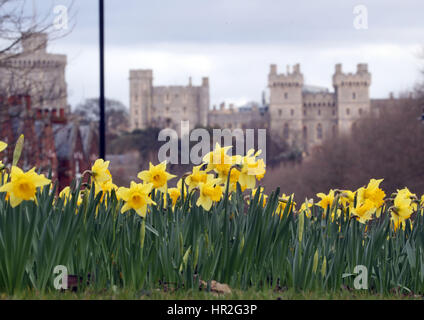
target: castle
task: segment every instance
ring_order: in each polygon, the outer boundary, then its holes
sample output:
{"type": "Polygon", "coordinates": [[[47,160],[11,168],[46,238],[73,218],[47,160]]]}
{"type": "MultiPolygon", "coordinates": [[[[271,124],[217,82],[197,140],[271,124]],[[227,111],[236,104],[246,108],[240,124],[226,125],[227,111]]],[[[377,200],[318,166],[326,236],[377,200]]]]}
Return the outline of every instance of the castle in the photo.
{"type": "MultiPolygon", "coordinates": [[[[153,74],[152,70],[130,70],[130,124],[132,130],[139,129],[145,129],[149,127],[170,128],[180,132],[180,127],[181,121],[189,121],[190,125],[200,126],[207,126],[208,122],[209,100],[209,79],[204,77],[200,86],[193,86],[190,78],[187,86],[153,86],[153,74]]],[[[191,126],[190,129],[195,128],[191,126]]]]}
{"type": "Polygon", "coordinates": [[[349,133],[355,122],[371,112],[371,104],[369,94],[369,87],[371,83],[371,77],[366,64],[358,64],[356,73],[343,73],[341,64],[337,64],[333,76],[333,82],[334,92],[330,92],[326,89],[305,86],[303,75],[300,70],[300,65],[296,63],[290,73],[290,67],[284,74],[277,74],[277,65],[271,65],[268,77],[268,83],[270,90],[269,110],[270,114],[270,129],[273,134],[306,151],[313,146],[318,145],[324,140],[339,134],[349,133]]]}
{"type": "Polygon", "coordinates": [[[201,86],[193,86],[190,79],[188,86],[153,86],[153,70],[130,70],[130,105],[131,129],[144,129],[148,127],[171,128],[179,131],[180,120],[189,120],[192,127],[199,126],[221,127],[230,129],[263,128],[269,129],[274,139],[282,139],[300,150],[307,151],[320,144],[324,140],[339,134],[349,133],[351,129],[359,119],[374,112],[369,95],[369,90],[371,79],[367,64],[358,64],[356,73],[343,73],[341,64],[336,64],[333,76],[334,93],[325,88],[305,85],[299,64],[294,65],[291,70],[287,67],[287,73],[278,73],[276,64],[271,64],[268,76],[269,98],[268,102],[263,99],[262,105],[253,103],[241,108],[235,108],[231,103],[229,108],[225,108],[225,104],[221,104],[218,110],[215,105],[211,111],[209,107],[209,83],[208,78],[203,78],[201,86]]]}

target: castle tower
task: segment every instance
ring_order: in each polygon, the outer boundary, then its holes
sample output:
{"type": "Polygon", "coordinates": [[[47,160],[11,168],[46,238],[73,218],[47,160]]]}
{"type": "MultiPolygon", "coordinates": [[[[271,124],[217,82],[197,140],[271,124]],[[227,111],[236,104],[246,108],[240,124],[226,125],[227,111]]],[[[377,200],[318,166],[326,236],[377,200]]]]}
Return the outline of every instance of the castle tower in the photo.
{"type": "Polygon", "coordinates": [[[300,140],[302,132],[302,123],[303,119],[302,108],[302,89],[304,81],[303,75],[300,71],[300,65],[298,64],[294,65],[291,73],[287,67],[287,73],[277,74],[277,67],[274,63],[270,68],[270,72],[268,78],[268,85],[270,89],[270,102],[269,106],[270,118],[270,128],[273,135],[283,139],[292,145],[296,144],[300,140]]]}
{"type": "Polygon", "coordinates": [[[131,130],[140,129],[146,129],[149,125],[151,118],[153,90],[153,74],[152,70],[130,70],[130,75],[129,79],[130,83],[130,122],[131,130]]]}
{"type": "Polygon", "coordinates": [[[342,64],[336,64],[335,73],[333,76],[333,84],[335,91],[335,96],[338,113],[338,130],[340,134],[350,133],[353,124],[360,118],[370,113],[370,106],[369,89],[371,82],[371,74],[369,73],[367,64],[358,64],[357,67],[356,73],[342,73],[342,64]]]}

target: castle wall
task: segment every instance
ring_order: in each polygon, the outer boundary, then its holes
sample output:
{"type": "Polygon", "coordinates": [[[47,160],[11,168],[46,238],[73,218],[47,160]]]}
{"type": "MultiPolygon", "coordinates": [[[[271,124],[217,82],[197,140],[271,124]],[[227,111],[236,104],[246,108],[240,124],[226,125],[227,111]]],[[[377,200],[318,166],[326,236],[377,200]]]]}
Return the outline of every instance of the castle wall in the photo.
{"type": "Polygon", "coordinates": [[[207,126],[209,105],[209,85],[208,78],[203,78],[201,86],[193,86],[190,79],[188,86],[153,86],[153,75],[152,70],[130,70],[130,103],[131,129],[145,129],[149,127],[171,128],[180,133],[180,129],[181,121],[189,121],[191,130],[197,126],[207,126]]]}

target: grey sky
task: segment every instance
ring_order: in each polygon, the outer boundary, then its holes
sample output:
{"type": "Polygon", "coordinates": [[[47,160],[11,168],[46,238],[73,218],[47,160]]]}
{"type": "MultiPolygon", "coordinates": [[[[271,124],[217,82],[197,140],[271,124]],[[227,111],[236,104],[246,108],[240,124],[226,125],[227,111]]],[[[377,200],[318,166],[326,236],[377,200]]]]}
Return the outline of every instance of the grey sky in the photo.
{"type": "MultiPolygon", "coordinates": [[[[335,0],[331,1],[225,0],[158,0],[154,1],[126,0],[105,0],[106,14],[106,95],[118,99],[128,105],[128,73],[130,68],[150,68],[154,70],[155,84],[187,84],[189,75],[193,77],[194,84],[199,83],[202,76],[210,76],[211,104],[217,104],[223,101],[241,103],[252,99],[259,100],[262,91],[266,86],[269,64],[276,63],[282,72],[287,64],[300,63],[306,83],[331,87],[331,78],[335,63],[342,63],[345,71],[353,72],[357,63],[367,62],[372,73],[371,97],[386,97],[390,91],[398,92],[412,87],[421,77],[419,71],[423,64],[418,55],[424,43],[424,1],[345,1],[335,0]],[[353,7],[363,3],[368,9],[368,30],[356,30],[353,26],[353,7]]],[[[48,47],[51,52],[67,53],[68,57],[67,77],[70,103],[74,105],[83,99],[98,95],[98,34],[97,1],[74,0],[75,28],[69,36],[53,43],[48,47]]],[[[67,0],[43,1],[37,1],[37,11],[41,12],[56,4],[69,4],[67,0]]]]}

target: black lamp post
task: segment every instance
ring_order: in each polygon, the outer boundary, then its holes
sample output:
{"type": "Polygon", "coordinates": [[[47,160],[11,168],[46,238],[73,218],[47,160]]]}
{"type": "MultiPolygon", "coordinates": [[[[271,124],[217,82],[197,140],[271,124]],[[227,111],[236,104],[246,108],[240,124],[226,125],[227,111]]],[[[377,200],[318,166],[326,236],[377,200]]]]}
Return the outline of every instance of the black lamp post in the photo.
{"type": "Polygon", "coordinates": [[[99,157],[105,160],[106,156],[105,141],[105,102],[104,65],[104,0],[99,0],[99,41],[100,63],[100,85],[99,106],[100,110],[99,129],[99,157]]]}

